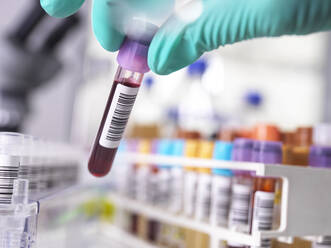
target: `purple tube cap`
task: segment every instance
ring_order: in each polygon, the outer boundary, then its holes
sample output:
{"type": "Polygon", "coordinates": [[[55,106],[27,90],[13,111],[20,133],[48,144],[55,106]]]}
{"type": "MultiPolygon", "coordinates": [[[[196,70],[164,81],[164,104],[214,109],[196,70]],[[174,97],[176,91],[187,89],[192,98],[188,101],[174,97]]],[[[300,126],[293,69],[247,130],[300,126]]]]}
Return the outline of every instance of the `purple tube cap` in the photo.
{"type": "Polygon", "coordinates": [[[233,150],[232,159],[234,161],[250,162],[252,161],[252,157],[253,147],[254,141],[250,139],[242,138],[238,138],[234,140],[233,150]]]}
{"type": "Polygon", "coordinates": [[[310,147],[309,161],[309,165],[313,167],[330,168],[331,168],[331,147],[327,146],[322,146],[314,145],[310,147]]]}
{"type": "Polygon", "coordinates": [[[125,69],[136,72],[145,73],[150,70],[147,62],[148,52],[149,46],[154,36],[158,29],[157,26],[150,23],[142,22],[144,21],[134,20],[130,26],[125,39],[120,48],[117,58],[118,63],[125,69]]]}
{"type": "Polygon", "coordinates": [[[149,71],[150,70],[147,63],[148,45],[146,45],[142,44],[137,41],[131,40],[128,38],[126,38],[121,47],[118,54],[117,58],[118,64],[125,69],[136,72],[145,73],[149,71]]]}
{"type": "Polygon", "coordinates": [[[281,164],[282,162],[282,144],[281,142],[269,141],[255,141],[254,144],[253,152],[253,156],[252,160],[255,162],[267,163],[274,164],[281,164]]]}

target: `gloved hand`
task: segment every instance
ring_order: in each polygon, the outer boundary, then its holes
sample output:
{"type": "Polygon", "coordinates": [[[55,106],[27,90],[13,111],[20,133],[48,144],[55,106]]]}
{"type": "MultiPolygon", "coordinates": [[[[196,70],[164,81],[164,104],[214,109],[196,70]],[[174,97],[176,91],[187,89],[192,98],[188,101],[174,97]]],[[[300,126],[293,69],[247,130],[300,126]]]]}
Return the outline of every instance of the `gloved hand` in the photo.
{"type": "MultiPolygon", "coordinates": [[[[150,46],[148,56],[148,64],[153,71],[159,74],[167,74],[180,69],[192,63],[204,53],[225,45],[257,37],[278,36],[286,34],[295,34],[300,35],[331,29],[331,0],[194,0],[173,14],[161,27],[155,36],[150,46]]],[[[117,0],[94,0],[92,17],[94,31],[98,40],[105,49],[112,51],[118,50],[123,39],[123,34],[113,27],[113,22],[120,14],[110,3],[117,0]]],[[[60,17],[68,16],[77,10],[82,4],[84,0],[41,0],[41,4],[49,14],[60,17]]],[[[150,4],[160,4],[161,0],[149,0],[150,4]]],[[[145,1],[130,0],[131,4],[140,4],[145,1]]]]}

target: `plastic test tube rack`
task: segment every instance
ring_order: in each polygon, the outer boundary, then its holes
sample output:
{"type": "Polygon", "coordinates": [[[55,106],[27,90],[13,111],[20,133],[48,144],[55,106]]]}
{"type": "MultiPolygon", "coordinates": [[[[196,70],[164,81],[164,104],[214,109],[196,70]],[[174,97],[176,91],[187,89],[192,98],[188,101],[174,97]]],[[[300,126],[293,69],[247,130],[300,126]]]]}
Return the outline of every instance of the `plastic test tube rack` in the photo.
{"type": "MultiPolygon", "coordinates": [[[[71,184],[61,185],[50,190],[48,190],[37,196],[33,197],[36,193],[31,191],[29,184],[36,179],[40,180],[41,175],[37,178],[33,178],[24,174],[23,176],[19,172],[22,166],[36,166],[37,160],[33,160],[23,155],[0,154],[0,230],[0,248],[25,247],[34,247],[37,239],[37,224],[40,211],[41,202],[51,202],[52,197],[66,189],[71,188],[78,183],[78,171],[68,171],[62,169],[78,167],[81,153],[77,150],[63,145],[58,146],[66,151],[60,159],[52,160],[47,159],[52,162],[52,166],[57,166],[58,170],[66,171],[66,175],[60,175],[67,181],[70,179],[71,184]],[[74,177],[70,177],[74,173],[74,177]]],[[[39,152],[38,156],[44,155],[39,152]]],[[[59,182],[59,178],[54,178],[59,182]]],[[[37,177],[35,174],[31,176],[37,177]]]]}
{"type": "Polygon", "coordinates": [[[232,231],[224,227],[218,227],[191,219],[172,214],[152,206],[146,206],[146,204],[117,195],[111,194],[111,199],[121,207],[170,224],[186,227],[209,234],[212,240],[225,240],[239,242],[246,245],[258,246],[262,238],[276,238],[280,237],[284,238],[329,235],[331,234],[331,201],[329,190],[331,187],[331,170],[327,169],[304,167],[281,165],[275,165],[256,163],[233,162],[216,160],[194,159],[153,155],[144,155],[133,153],[122,153],[118,155],[118,162],[125,161],[126,163],[131,161],[136,163],[180,165],[185,165],[189,164],[193,167],[222,168],[226,169],[255,171],[257,176],[262,176],[282,178],[283,182],[282,190],[281,209],[280,226],[277,230],[265,231],[257,231],[252,234],[248,234],[232,231]]]}
{"type": "MultiPolygon", "coordinates": [[[[23,247],[33,247],[35,242],[36,235],[37,219],[39,208],[38,204],[36,202],[28,203],[28,192],[29,182],[25,179],[3,179],[11,182],[12,193],[11,196],[11,204],[0,204],[0,248],[23,247]]],[[[19,166],[19,158],[14,156],[0,156],[1,165],[8,168],[11,166],[19,166]]]]}

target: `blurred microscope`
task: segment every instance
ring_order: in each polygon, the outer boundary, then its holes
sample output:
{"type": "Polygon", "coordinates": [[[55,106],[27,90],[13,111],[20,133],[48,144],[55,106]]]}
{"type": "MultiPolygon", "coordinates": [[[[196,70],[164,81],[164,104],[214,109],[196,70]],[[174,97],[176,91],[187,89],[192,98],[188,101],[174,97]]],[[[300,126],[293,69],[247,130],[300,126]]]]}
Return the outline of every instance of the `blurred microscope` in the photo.
{"type": "Polygon", "coordinates": [[[39,0],[31,0],[30,9],[22,16],[17,16],[16,22],[9,32],[0,37],[0,131],[20,131],[24,120],[29,112],[28,97],[37,88],[44,85],[57,75],[61,71],[63,63],[58,57],[57,50],[58,46],[65,41],[69,31],[77,28],[81,22],[80,16],[76,14],[64,19],[58,20],[50,19],[40,5],[39,0]],[[27,42],[34,36],[34,30],[46,20],[57,23],[50,28],[44,31],[42,36],[38,35],[38,47],[31,46],[31,42],[27,42]]]}

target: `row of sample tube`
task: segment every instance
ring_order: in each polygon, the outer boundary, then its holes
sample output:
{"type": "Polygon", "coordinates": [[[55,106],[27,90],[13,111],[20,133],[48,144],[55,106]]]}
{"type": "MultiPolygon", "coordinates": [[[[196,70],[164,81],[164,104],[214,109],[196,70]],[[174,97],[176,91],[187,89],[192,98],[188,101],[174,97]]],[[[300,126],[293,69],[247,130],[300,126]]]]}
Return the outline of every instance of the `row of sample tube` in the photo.
{"type": "Polygon", "coordinates": [[[0,204],[10,204],[13,191],[14,179],[27,179],[29,186],[29,196],[30,200],[36,200],[52,191],[75,184],[78,180],[79,172],[79,157],[76,152],[69,146],[63,144],[53,143],[28,135],[18,133],[4,132],[0,132],[0,204]]]}
{"type": "MultiPolygon", "coordinates": [[[[114,173],[119,180],[115,180],[116,190],[130,198],[156,206],[176,214],[181,214],[212,225],[226,227],[232,230],[251,234],[255,231],[264,231],[278,228],[280,220],[280,208],[282,181],[278,178],[256,176],[254,172],[201,167],[194,167],[189,165],[175,166],[160,164],[156,165],[135,163],[115,166],[114,173]]],[[[278,128],[272,125],[257,125],[251,133],[250,139],[245,135],[236,135],[235,139],[211,141],[199,139],[198,135],[188,132],[181,136],[187,139],[163,140],[126,140],[120,147],[120,151],[138,152],[144,154],[156,154],[168,156],[183,156],[191,158],[196,158],[239,161],[244,162],[257,162],[271,164],[285,164],[331,168],[331,140],[325,139],[331,129],[329,125],[320,125],[314,129],[306,127],[298,128],[294,133],[288,134],[281,133],[278,128]],[[295,142],[291,143],[289,137],[294,137],[295,142]]],[[[171,247],[209,247],[209,237],[205,234],[179,227],[175,227],[132,213],[126,213],[125,229],[150,241],[171,247]]],[[[282,243],[275,240],[263,239],[260,247],[284,247],[282,243]]],[[[313,247],[331,247],[330,237],[323,237],[319,243],[314,243],[313,247]]],[[[235,242],[228,242],[222,247],[237,248],[245,247],[245,245],[235,242]]],[[[304,241],[296,239],[290,247],[300,247],[304,241]]]]}

